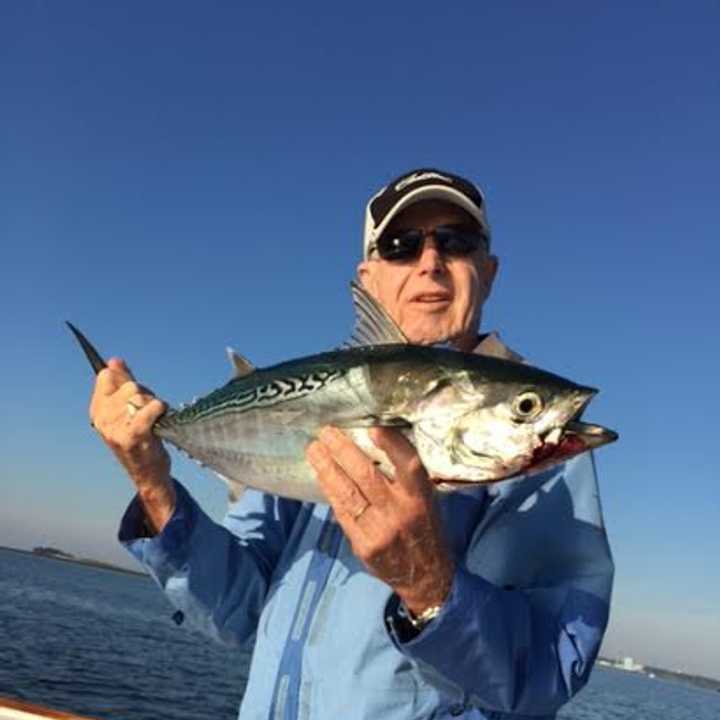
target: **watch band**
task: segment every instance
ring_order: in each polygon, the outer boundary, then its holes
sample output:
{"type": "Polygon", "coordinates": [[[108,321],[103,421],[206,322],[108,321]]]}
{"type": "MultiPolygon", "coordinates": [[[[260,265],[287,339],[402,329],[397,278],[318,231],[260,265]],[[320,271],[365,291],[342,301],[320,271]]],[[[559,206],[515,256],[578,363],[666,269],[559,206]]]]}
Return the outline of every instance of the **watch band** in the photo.
{"type": "Polygon", "coordinates": [[[416,630],[421,630],[440,614],[443,606],[439,605],[431,606],[418,615],[416,616],[403,604],[405,612],[409,621],[416,630]]]}

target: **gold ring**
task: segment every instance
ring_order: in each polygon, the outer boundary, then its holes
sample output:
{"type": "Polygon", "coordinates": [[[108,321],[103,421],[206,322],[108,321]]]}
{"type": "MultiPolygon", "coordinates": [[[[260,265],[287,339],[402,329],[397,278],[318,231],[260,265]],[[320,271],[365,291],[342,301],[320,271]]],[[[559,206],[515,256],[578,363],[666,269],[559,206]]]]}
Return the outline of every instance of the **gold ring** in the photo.
{"type": "Polygon", "coordinates": [[[368,502],[366,502],[366,504],[356,512],[352,515],[353,520],[357,521],[366,511],[370,506],[372,504],[368,502]]]}
{"type": "Polygon", "coordinates": [[[128,400],[126,405],[127,411],[128,416],[132,419],[137,412],[142,407],[137,405],[132,402],[133,401],[128,400]]]}

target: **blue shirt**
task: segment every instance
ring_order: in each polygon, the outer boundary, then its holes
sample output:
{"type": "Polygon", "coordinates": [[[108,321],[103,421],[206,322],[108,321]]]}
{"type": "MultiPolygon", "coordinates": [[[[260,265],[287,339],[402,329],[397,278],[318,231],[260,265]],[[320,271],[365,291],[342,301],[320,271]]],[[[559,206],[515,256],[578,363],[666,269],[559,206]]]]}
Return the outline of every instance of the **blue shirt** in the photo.
{"type": "Polygon", "coordinates": [[[457,568],[450,594],[439,615],[413,639],[403,639],[401,609],[390,587],[369,574],[353,554],[327,505],[302,503],[247,490],[219,526],[209,518],[178,482],[176,511],[162,532],[153,538],[142,537],[143,511],[135,499],[122,520],[119,537],[133,555],[144,564],[185,618],[222,642],[240,644],[258,633],[247,686],[239,714],[240,719],[407,720],[418,718],[549,718],[586,683],[607,623],[614,570],[603,523],[592,454],[587,453],[549,471],[489,486],[476,486],[441,495],[440,509],[457,568]]]}

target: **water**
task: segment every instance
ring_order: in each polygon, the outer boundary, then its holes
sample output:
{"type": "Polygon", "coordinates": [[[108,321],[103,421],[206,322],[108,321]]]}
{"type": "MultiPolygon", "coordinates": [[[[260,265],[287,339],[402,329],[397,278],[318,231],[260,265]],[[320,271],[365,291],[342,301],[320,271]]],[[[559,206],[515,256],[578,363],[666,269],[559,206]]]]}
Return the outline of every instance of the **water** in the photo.
{"type": "MultiPolygon", "coordinates": [[[[206,718],[234,720],[247,675],[249,650],[231,650],[171,622],[172,608],[149,579],[0,550],[0,694],[102,718],[129,720],[194,720],[206,718]]],[[[684,685],[613,670],[596,669],[588,686],[558,716],[564,720],[720,720],[720,694],[684,685]]]]}
{"type": "Polygon", "coordinates": [[[677,682],[649,678],[643,675],[617,670],[596,668],[587,686],[557,716],[563,720],[720,720],[720,693],[697,688],[677,682]]]}
{"type": "Polygon", "coordinates": [[[245,683],[250,652],[227,648],[183,627],[179,629],[171,619],[173,609],[150,579],[128,575],[0,549],[0,694],[100,718],[131,720],[196,720],[200,718],[235,719],[245,683]]]}

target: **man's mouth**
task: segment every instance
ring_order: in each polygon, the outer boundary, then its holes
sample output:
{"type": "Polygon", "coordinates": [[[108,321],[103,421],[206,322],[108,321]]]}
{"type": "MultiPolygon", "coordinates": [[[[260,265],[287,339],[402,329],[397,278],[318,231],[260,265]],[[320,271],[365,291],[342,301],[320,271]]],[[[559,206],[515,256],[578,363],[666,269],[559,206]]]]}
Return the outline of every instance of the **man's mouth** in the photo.
{"type": "Polygon", "coordinates": [[[415,302],[427,304],[446,304],[452,302],[452,294],[445,292],[426,292],[422,293],[419,293],[412,297],[412,301],[415,302]]]}

